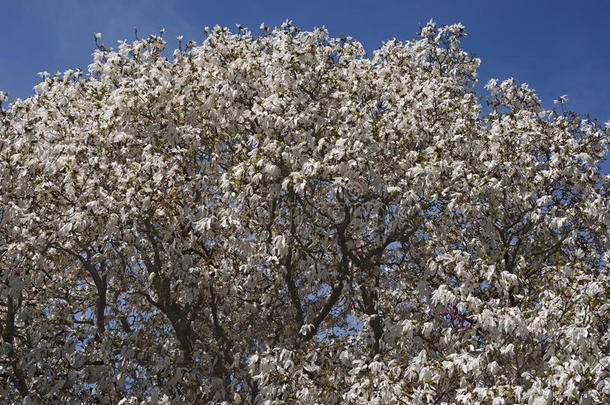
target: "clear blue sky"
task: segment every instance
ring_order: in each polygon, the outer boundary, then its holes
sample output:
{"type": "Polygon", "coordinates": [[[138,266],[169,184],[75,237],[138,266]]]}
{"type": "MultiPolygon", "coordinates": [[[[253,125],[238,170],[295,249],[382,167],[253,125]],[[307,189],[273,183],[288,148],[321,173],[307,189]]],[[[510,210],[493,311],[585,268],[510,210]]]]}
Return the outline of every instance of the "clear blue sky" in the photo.
{"type": "Polygon", "coordinates": [[[166,28],[165,38],[172,49],[177,46],[176,36],[183,35],[185,40],[202,41],[203,26],[224,25],[235,31],[235,24],[240,23],[257,33],[261,21],[272,27],[289,19],[305,30],[324,25],[333,37],[348,35],[363,43],[368,52],[376,49],[382,41],[394,38],[405,40],[414,38],[419,25],[433,19],[440,24],[463,23],[469,36],[463,42],[463,47],[481,57],[480,88],[491,77],[503,78],[514,77],[520,83],[525,82],[537,91],[547,109],[553,107],[552,99],[568,93],[568,108],[580,113],[589,113],[603,123],[610,119],[610,0],[513,0],[509,1],[481,0],[393,0],[260,1],[223,0],[208,1],[136,0],[122,1],[56,0],[0,1],[1,10],[0,17],[0,90],[9,91],[9,98],[24,98],[33,94],[32,87],[38,82],[38,71],[63,71],[69,68],[88,67],[94,45],[93,34],[100,31],[103,35],[102,43],[113,47],[119,39],[134,39],[133,29],[137,26],[140,37],[166,28]]]}

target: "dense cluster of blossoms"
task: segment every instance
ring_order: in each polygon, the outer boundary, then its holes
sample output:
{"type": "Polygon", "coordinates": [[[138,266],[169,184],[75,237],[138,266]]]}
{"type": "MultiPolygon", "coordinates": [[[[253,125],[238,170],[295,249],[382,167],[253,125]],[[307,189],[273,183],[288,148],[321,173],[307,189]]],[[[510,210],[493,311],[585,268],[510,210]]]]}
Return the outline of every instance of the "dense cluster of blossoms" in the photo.
{"type": "Polygon", "coordinates": [[[191,41],[167,59],[161,35],[119,44],[117,51],[100,45],[88,70],[43,76],[33,96],[0,109],[0,402],[21,403],[276,403],[606,403],[610,400],[610,289],[608,272],[610,209],[608,179],[597,167],[606,154],[608,134],[598,125],[571,114],[543,110],[534,91],[511,80],[489,82],[486,107],[474,91],[478,61],[458,46],[464,27],[426,25],[414,42],[389,41],[368,57],[358,41],[330,38],[325,28],[306,33],[289,23],[256,37],[240,26],[237,35],[217,26],[199,47],[191,41]]]}

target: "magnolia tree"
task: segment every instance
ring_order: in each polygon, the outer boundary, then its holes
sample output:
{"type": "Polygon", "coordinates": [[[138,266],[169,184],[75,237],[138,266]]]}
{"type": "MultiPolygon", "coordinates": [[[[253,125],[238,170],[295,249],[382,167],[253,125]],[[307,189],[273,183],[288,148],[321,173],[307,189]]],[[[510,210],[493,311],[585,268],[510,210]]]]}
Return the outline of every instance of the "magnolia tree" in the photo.
{"type": "Polygon", "coordinates": [[[606,403],[610,398],[610,278],[608,274],[610,207],[608,178],[597,168],[607,151],[608,133],[597,124],[566,112],[544,111],[534,91],[513,81],[489,81],[485,107],[474,89],[479,61],[458,46],[464,27],[426,25],[414,42],[389,41],[368,57],[358,41],[330,38],[325,28],[306,33],[288,23],[257,36],[240,27],[237,35],[217,26],[199,47],[192,40],[166,58],[162,36],[120,43],[117,50],[99,45],[87,73],[43,74],[35,95],[0,110],[0,331],[0,394],[4,403],[365,403],[606,403]]]}

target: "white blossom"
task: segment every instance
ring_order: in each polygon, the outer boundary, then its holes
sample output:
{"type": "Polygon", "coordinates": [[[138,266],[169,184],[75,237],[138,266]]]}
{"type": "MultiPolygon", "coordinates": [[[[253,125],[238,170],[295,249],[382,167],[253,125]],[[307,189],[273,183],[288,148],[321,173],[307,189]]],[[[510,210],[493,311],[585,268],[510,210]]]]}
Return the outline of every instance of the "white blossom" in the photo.
{"type": "Polygon", "coordinates": [[[482,106],[475,87],[479,60],[459,47],[465,28],[428,23],[413,42],[388,41],[370,55],[352,38],[333,39],[324,28],[304,32],[288,21],[272,31],[263,24],[258,38],[240,25],[236,34],[223,27],[206,28],[204,43],[167,53],[162,35],[119,44],[118,50],[98,46],[87,72],[41,73],[33,96],[2,108],[0,126],[0,320],[2,335],[0,394],[6,403],[380,403],[606,403],[610,400],[608,311],[609,178],[596,169],[607,152],[607,130],[574,114],[545,111],[534,90],[512,79],[487,82],[487,106],[482,106]]]}

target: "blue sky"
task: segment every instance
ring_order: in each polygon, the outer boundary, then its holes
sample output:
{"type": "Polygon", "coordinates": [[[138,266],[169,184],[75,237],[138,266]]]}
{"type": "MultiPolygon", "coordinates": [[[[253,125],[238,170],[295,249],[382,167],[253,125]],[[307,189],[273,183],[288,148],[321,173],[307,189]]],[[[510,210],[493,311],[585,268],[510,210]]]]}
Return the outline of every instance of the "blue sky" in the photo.
{"type": "Polygon", "coordinates": [[[415,38],[419,25],[433,19],[440,24],[463,23],[469,36],[463,42],[463,47],[483,60],[479,71],[480,87],[493,77],[501,79],[513,77],[520,83],[526,82],[537,91],[545,107],[552,108],[554,99],[563,94],[568,94],[567,107],[579,113],[589,113],[603,123],[610,119],[610,0],[552,1],[439,0],[433,1],[390,0],[262,1],[234,1],[110,0],[100,1],[78,0],[3,1],[0,16],[0,90],[9,91],[9,98],[24,98],[33,94],[32,88],[38,81],[37,71],[53,72],[88,66],[94,46],[93,34],[100,31],[103,35],[102,43],[113,47],[119,39],[133,40],[136,26],[140,36],[166,29],[165,37],[171,49],[177,46],[176,36],[184,34],[184,40],[202,41],[204,26],[224,25],[235,31],[235,24],[240,23],[257,33],[261,21],[272,27],[289,19],[305,30],[324,25],[332,36],[351,36],[362,43],[369,52],[375,49],[384,41],[391,39],[407,40],[415,38]]]}

